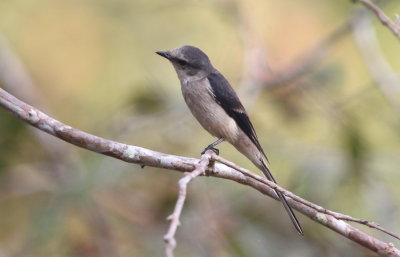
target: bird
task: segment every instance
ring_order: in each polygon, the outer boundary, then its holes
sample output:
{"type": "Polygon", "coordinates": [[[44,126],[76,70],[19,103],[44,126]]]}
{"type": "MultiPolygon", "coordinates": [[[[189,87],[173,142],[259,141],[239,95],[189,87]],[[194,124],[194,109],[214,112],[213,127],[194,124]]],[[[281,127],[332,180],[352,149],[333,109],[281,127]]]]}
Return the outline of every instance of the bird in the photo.
{"type": "MultiPolygon", "coordinates": [[[[219,153],[215,146],[225,141],[229,142],[232,145],[241,153],[249,159],[257,168],[261,170],[269,181],[276,182],[268,166],[268,159],[259,141],[254,127],[247,113],[238,96],[228,81],[218,70],[213,67],[209,58],[203,51],[196,47],[188,45],[185,45],[169,51],[158,51],[155,53],[170,61],[174,68],[180,81],[182,94],[185,101],[193,116],[197,119],[201,126],[213,136],[218,139],[206,147],[203,153],[209,149],[219,153]]],[[[303,230],[297,218],[285,197],[280,191],[274,190],[282,203],[291,220],[299,234],[304,235],[303,230]]]]}

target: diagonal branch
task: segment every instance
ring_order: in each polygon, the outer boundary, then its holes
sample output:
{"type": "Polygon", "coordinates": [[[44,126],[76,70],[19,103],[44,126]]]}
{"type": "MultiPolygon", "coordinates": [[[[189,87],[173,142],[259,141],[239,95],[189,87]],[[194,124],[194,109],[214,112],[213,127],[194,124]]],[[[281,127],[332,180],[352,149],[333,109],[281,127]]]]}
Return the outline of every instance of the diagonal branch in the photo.
{"type": "MultiPolygon", "coordinates": [[[[229,161],[222,158],[214,153],[212,155],[212,160],[214,160],[224,164],[240,172],[245,175],[253,178],[262,183],[263,183],[289,197],[296,201],[305,205],[319,212],[327,214],[337,219],[338,220],[342,220],[349,221],[357,223],[368,226],[368,227],[376,229],[393,237],[400,240],[400,235],[398,235],[381,227],[379,224],[362,219],[354,218],[350,216],[335,212],[324,208],[316,204],[299,197],[291,192],[286,190],[282,188],[278,185],[274,183],[263,177],[257,175],[229,161]]],[[[280,198],[273,197],[277,200],[280,198]]]]}
{"type": "Polygon", "coordinates": [[[210,163],[211,157],[211,153],[214,153],[210,150],[207,150],[202,156],[200,162],[196,165],[196,169],[191,172],[186,174],[184,177],[179,180],[179,193],[177,201],[173,212],[167,219],[171,221],[171,223],[167,233],[164,237],[164,240],[166,244],[165,249],[165,253],[167,257],[173,257],[173,251],[176,246],[176,241],[175,236],[177,229],[181,222],[179,221],[184,204],[186,198],[187,190],[187,186],[190,181],[199,176],[205,173],[207,168],[210,163]]]}
{"type": "Polygon", "coordinates": [[[387,27],[399,40],[400,38],[400,26],[398,22],[392,22],[390,18],[373,2],[369,0],[350,0],[353,2],[358,2],[362,4],[367,8],[371,10],[377,17],[383,25],[387,27]]]}
{"type": "MultiPolygon", "coordinates": [[[[180,171],[192,171],[198,166],[199,159],[170,155],[135,146],[125,144],[109,140],[89,134],[64,124],[59,121],[54,119],[33,107],[25,103],[11,95],[4,90],[0,88],[0,106],[12,113],[20,119],[33,126],[43,131],[67,142],[83,148],[92,151],[128,162],[138,164],[142,166],[149,166],[180,171]]],[[[305,200],[261,177],[248,171],[244,173],[242,167],[240,172],[235,169],[219,163],[216,163],[213,167],[207,169],[207,175],[227,179],[249,186],[270,197],[275,198],[275,188],[287,196],[289,205],[293,208],[309,218],[336,232],[366,248],[383,256],[387,256],[400,257],[400,251],[391,243],[384,242],[350,225],[331,212],[319,206],[305,200]]],[[[214,155],[213,159],[223,162],[214,155]]],[[[231,166],[228,162],[224,162],[231,166]]]]}

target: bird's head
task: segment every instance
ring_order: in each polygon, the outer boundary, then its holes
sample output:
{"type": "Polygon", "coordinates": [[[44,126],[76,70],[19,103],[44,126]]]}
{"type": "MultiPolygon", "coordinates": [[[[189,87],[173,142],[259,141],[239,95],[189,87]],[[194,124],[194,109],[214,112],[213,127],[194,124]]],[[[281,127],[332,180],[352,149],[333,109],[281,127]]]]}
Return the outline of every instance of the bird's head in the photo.
{"type": "Polygon", "coordinates": [[[213,68],[207,55],[197,47],[189,46],[186,45],[169,51],[161,51],[155,52],[165,58],[169,60],[173,65],[178,75],[181,80],[188,80],[205,77],[209,73],[211,72],[213,68]]]}

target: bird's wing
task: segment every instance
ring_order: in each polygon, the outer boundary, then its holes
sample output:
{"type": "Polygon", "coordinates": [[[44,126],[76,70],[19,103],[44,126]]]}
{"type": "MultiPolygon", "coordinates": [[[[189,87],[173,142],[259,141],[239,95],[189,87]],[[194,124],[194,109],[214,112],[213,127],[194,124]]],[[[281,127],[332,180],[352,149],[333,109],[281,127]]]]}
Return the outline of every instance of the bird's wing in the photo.
{"type": "Polygon", "coordinates": [[[210,84],[210,93],[216,101],[225,111],[237,124],[242,130],[250,139],[254,143],[257,148],[264,156],[267,160],[267,158],[259,142],[254,128],[246,112],[246,111],[236,93],[233,89],[229,83],[221,73],[215,71],[206,76],[210,84]]]}
{"type": "MultiPolygon", "coordinates": [[[[207,76],[210,86],[210,93],[214,98],[218,104],[222,107],[229,116],[234,119],[237,124],[250,139],[267,160],[268,160],[259,142],[254,128],[246,112],[237,95],[226,79],[218,72],[216,71],[207,76]]],[[[279,198],[283,204],[298,232],[303,236],[303,231],[293,211],[289,205],[284,195],[280,191],[275,190],[279,198]]],[[[266,163],[262,160],[261,160],[263,167],[262,171],[268,179],[276,183],[266,163]]]]}

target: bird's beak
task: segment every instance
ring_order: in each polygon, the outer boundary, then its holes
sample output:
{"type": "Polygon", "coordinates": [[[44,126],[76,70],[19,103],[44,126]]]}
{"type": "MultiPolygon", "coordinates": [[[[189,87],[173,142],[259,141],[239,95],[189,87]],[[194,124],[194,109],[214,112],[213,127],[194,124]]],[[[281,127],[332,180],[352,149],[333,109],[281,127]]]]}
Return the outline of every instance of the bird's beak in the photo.
{"type": "Polygon", "coordinates": [[[169,51],[157,51],[156,53],[161,56],[167,59],[170,59],[171,56],[169,51]]]}

